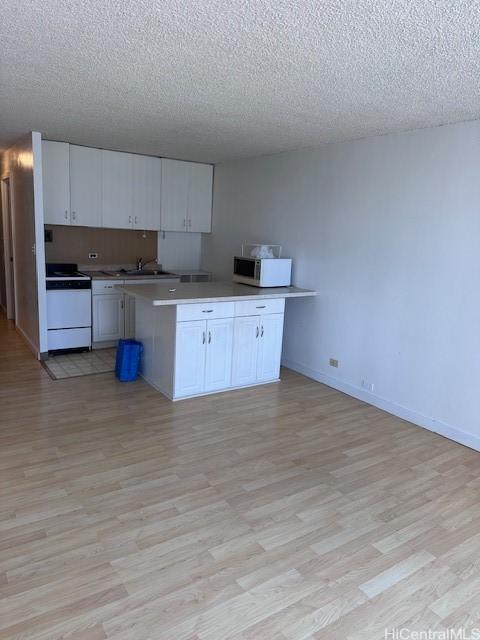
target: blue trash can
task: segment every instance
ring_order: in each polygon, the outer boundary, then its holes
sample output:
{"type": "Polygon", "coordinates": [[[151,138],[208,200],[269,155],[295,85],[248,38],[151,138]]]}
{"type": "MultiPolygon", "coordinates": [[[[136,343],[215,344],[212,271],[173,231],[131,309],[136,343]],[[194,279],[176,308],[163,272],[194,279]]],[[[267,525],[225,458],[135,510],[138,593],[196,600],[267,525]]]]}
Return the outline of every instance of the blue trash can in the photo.
{"type": "Polygon", "coordinates": [[[116,363],[115,372],[118,379],[123,382],[133,381],[137,379],[138,377],[141,355],[143,350],[143,346],[141,342],[131,339],[120,339],[118,343],[116,354],[116,363]]]}

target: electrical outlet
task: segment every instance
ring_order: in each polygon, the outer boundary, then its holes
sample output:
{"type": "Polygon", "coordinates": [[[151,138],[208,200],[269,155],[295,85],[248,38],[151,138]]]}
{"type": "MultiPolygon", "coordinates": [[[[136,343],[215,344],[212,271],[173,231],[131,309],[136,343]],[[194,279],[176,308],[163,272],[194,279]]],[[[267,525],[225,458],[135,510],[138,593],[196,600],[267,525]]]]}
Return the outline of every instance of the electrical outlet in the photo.
{"type": "Polygon", "coordinates": [[[92,252],[88,254],[89,259],[97,259],[98,257],[98,253],[94,252],[92,252]]]}
{"type": "Polygon", "coordinates": [[[375,389],[375,385],[365,380],[362,380],[361,384],[362,388],[363,388],[369,392],[373,393],[375,389]]]}
{"type": "Polygon", "coordinates": [[[329,363],[331,367],[338,368],[339,364],[337,359],[331,358],[330,357],[329,363]]]}

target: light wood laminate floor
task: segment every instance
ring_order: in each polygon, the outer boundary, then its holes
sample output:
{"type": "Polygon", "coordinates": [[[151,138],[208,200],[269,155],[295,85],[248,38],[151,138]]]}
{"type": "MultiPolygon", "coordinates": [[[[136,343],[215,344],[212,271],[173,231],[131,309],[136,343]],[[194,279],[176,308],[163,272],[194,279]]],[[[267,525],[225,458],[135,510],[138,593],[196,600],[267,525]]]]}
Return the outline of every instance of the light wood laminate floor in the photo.
{"type": "Polygon", "coordinates": [[[0,332],[0,639],[45,640],[243,640],[382,639],[385,627],[418,629],[480,626],[480,455],[287,370],[279,384],[172,403],[141,381],[121,385],[110,373],[53,382],[2,317],[0,332]]]}

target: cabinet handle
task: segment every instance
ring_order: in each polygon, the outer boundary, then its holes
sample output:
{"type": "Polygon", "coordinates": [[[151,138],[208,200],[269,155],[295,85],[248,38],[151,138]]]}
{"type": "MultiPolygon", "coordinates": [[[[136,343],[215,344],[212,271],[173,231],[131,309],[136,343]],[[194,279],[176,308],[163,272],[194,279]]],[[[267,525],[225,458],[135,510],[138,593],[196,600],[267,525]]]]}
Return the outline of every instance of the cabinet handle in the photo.
{"type": "Polygon", "coordinates": [[[262,305],[260,306],[256,306],[257,309],[262,309],[266,308],[266,305],[262,305]]]}
{"type": "Polygon", "coordinates": [[[188,222],[188,227],[191,228],[192,224],[191,219],[189,219],[188,222]]]}
{"type": "Polygon", "coordinates": [[[134,219],[135,223],[136,225],[138,221],[138,220],[137,216],[136,215],[134,219]]]}
{"type": "Polygon", "coordinates": [[[72,211],[72,219],[75,220],[76,220],[76,212],[74,211],[72,211]]]}
{"type": "Polygon", "coordinates": [[[264,327],[262,324],[261,329],[261,337],[263,337],[264,333],[264,327]]]}
{"type": "Polygon", "coordinates": [[[132,218],[131,214],[128,218],[128,223],[131,224],[132,224],[132,218]]]}
{"type": "Polygon", "coordinates": [[[211,313],[214,311],[212,310],[202,310],[203,313],[211,313]]]}
{"type": "Polygon", "coordinates": [[[184,218],[182,224],[183,227],[186,228],[186,218],[184,218]]]}
{"type": "Polygon", "coordinates": [[[202,344],[205,344],[206,340],[206,334],[204,330],[203,333],[202,344]]]}
{"type": "Polygon", "coordinates": [[[122,299],[121,304],[121,309],[124,309],[124,302],[122,299]]]}
{"type": "Polygon", "coordinates": [[[260,337],[259,336],[259,328],[257,325],[256,330],[256,338],[260,337]]]}
{"type": "Polygon", "coordinates": [[[64,216],[66,221],[67,219],[68,221],[68,210],[65,210],[64,216]]]}
{"type": "Polygon", "coordinates": [[[208,335],[208,342],[210,345],[211,341],[211,333],[209,330],[208,335]]]}

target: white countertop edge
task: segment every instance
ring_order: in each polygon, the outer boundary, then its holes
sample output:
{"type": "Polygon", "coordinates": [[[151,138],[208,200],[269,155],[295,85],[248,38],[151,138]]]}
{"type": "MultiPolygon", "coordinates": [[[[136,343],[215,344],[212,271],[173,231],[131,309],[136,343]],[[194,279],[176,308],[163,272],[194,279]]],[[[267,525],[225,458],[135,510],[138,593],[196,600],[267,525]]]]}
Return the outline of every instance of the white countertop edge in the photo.
{"type": "MultiPolygon", "coordinates": [[[[291,298],[298,297],[307,297],[316,296],[316,292],[309,292],[288,293],[280,294],[272,294],[245,296],[228,296],[204,298],[190,298],[170,300],[153,300],[152,302],[153,306],[163,306],[181,304],[205,303],[228,302],[247,301],[254,300],[291,298]]],[[[144,299],[150,300],[150,297],[145,296],[144,299]]]]}
{"type": "MultiPolygon", "coordinates": [[[[316,291],[296,288],[292,287],[288,290],[264,291],[260,289],[256,290],[250,294],[246,293],[239,294],[233,291],[230,295],[226,292],[224,293],[205,295],[201,296],[196,291],[184,292],[184,297],[178,289],[172,294],[172,297],[165,297],[166,291],[160,293],[156,291],[151,291],[151,285],[132,286],[126,283],[124,284],[117,284],[116,288],[124,291],[129,295],[142,299],[149,302],[154,306],[173,306],[181,304],[185,304],[227,302],[235,302],[268,299],[279,299],[317,296],[316,291]]],[[[191,288],[201,288],[206,285],[200,283],[184,285],[191,288]]],[[[235,285],[243,288],[244,285],[235,285]]],[[[209,283],[211,287],[215,283],[209,283]]]]}

